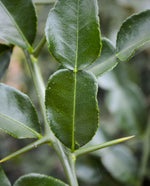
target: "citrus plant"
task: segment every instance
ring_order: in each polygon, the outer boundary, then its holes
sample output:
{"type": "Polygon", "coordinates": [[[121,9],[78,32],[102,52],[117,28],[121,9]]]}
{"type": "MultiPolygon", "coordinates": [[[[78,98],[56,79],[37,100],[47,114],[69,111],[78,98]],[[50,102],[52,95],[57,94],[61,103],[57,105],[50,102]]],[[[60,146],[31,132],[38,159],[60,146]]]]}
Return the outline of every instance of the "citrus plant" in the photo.
{"type": "MultiPolygon", "coordinates": [[[[78,185],[75,168],[76,159],[80,156],[127,140],[134,136],[122,138],[96,145],[86,147],[82,147],[90,141],[96,133],[99,123],[99,111],[97,97],[98,86],[97,79],[105,73],[112,70],[119,62],[126,61],[131,58],[137,49],[150,40],[150,10],[145,11],[127,18],[123,23],[118,33],[117,40],[115,48],[107,38],[101,38],[97,0],[58,0],[50,11],[46,23],[45,34],[37,46],[33,47],[37,29],[37,18],[34,3],[54,3],[54,1],[50,1],[12,0],[0,0],[0,59],[0,79],[4,76],[9,65],[10,59],[14,46],[19,46],[24,52],[28,66],[29,66],[41,109],[44,126],[44,133],[41,132],[41,126],[36,109],[28,96],[16,89],[2,83],[0,85],[0,129],[18,139],[31,138],[36,138],[38,139],[34,142],[0,160],[1,163],[46,143],[54,149],[60,160],[64,169],[69,185],[74,186],[78,185]],[[46,41],[51,55],[60,63],[62,68],[51,75],[45,88],[41,71],[38,65],[38,57],[46,41]]],[[[67,184],[55,178],[49,176],[33,173],[20,177],[14,184],[14,186],[26,186],[35,185],[39,186],[46,185],[67,185],[67,184]]],[[[0,181],[3,186],[8,186],[12,185],[0,167],[0,181]]]]}

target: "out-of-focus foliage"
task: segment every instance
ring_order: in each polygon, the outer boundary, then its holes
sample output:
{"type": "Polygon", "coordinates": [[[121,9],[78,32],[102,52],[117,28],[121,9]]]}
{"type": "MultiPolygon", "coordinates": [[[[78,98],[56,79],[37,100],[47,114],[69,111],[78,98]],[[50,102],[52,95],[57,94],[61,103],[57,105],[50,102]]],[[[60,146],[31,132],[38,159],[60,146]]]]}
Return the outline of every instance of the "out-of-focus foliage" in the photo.
{"type": "MultiPolygon", "coordinates": [[[[150,49],[147,45],[142,48],[142,52],[137,51],[134,57],[128,62],[123,64],[119,64],[114,70],[99,78],[99,91],[98,96],[100,111],[100,128],[92,143],[99,143],[122,136],[126,136],[129,134],[136,135],[135,139],[130,142],[111,147],[101,150],[79,159],[77,162],[77,174],[80,181],[80,185],[93,186],[107,186],[146,186],[150,185],[150,148],[149,144],[150,138],[150,120],[147,119],[150,112],[150,49]]],[[[20,175],[30,172],[35,172],[51,175],[65,180],[65,178],[61,176],[62,172],[62,168],[53,151],[50,151],[46,145],[33,152],[30,152],[14,159],[9,162],[9,164],[3,164],[4,169],[13,183],[20,175]]],[[[132,14],[143,10],[150,9],[150,0],[98,0],[99,6],[101,30],[102,30],[102,36],[107,37],[115,44],[116,40],[116,36],[123,20],[132,14]]],[[[51,57],[49,56],[47,48],[45,47],[40,56],[41,68],[47,82],[49,75],[59,68],[59,64],[51,57]]],[[[9,140],[3,140],[3,144],[0,139],[0,156],[3,157],[25,145],[28,141],[19,142],[9,136],[5,135],[1,132],[0,138],[8,138],[9,140]]],[[[44,32],[45,21],[49,11],[49,9],[53,5],[37,5],[39,29],[37,35],[36,42],[40,40],[41,36],[44,32]]],[[[24,90],[29,93],[37,108],[39,107],[35,98],[35,94],[33,90],[33,86],[29,77],[24,78],[22,74],[21,76],[24,81],[19,88],[24,90]]],[[[28,68],[27,70],[25,63],[17,63],[23,74],[24,69],[28,75],[28,68]]],[[[7,78],[11,72],[9,71],[3,81],[10,82],[7,78]]],[[[20,79],[20,76],[16,74],[16,78],[18,82],[17,75],[20,79]]],[[[17,64],[13,61],[14,66],[17,64]]]]}

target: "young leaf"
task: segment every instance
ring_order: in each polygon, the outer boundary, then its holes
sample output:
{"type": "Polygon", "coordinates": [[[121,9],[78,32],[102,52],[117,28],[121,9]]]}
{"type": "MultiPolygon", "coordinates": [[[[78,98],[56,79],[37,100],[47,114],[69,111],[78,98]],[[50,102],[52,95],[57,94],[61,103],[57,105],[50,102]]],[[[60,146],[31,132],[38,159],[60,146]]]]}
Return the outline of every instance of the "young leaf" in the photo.
{"type": "Polygon", "coordinates": [[[125,61],[129,59],[139,47],[143,45],[150,40],[150,10],[149,10],[136,14],[128,18],[122,25],[119,32],[118,32],[116,48],[117,50],[117,56],[121,61],[125,61]]]}
{"type": "Polygon", "coordinates": [[[59,70],[51,77],[48,83],[46,91],[46,105],[48,121],[52,130],[58,139],[73,151],[86,143],[91,140],[95,133],[97,129],[98,125],[98,118],[97,91],[97,82],[94,76],[90,73],[82,71],[75,73],[71,71],[67,70],[59,70]]]}
{"type": "Polygon", "coordinates": [[[0,38],[1,38],[12,44],[17,45],[22,48],[27,49],[31,52],[32,52],[32,44],[34,40],[36,33],[36,17],[35,10],[34,8],[31,0],[25,0],[27,1],[21,0],[0,0],[0,38]]]}
{"type": "Polygon", "coordinates": [[[39,134],[40,130],[40,126],[36,111],[32,104],[30,100],[26,95],[15,89],[6,85],[2,84],[0,84],[0,129],[4,130],[6,132],[14,137],[19,138],[39,138],[42,136],[39,134]]]}
{"type": "Polygon", "coordinates": [[[96,60],[100,53],[101,44],[100,41],[100,31],[99,26],[98,9],[97,0],[68,0],[66,1],[58,0],[56,4],[54,9],[50,12],[46,25],[46,36],[49,46],[49,48],[54,57],[68,69],[82,69],[86,67],[96,60]]]}
{"type": "Polygon", "coordinates": [[[3,186],[11,186],[11,184],[5,174],[2,168],[0,166],[0,185],[3,186]]]}
{"type": "Polygon", "coordinates": [[[108,39],[104,38],[103,40],[102,38],[102,48],[100,57],[90,66],[89,65],[88,70],[92,72],[98,77],[111,70],[118,64],[118,62],[116,58],[116,51],[114,47],[110,41],[108,39]]]}
{"type": "Polygon", "coordinates": [[[30,173],[32,174],[28,174],[19,178],[14,184],[13,186],[68,186],[68,185],[61,181],[55,178],[48,176],[35,173],[30,173]]]}
{"type": "Polygon", "coordinates": [[[10,58],[11,54],[10,49],[8,46],[1,44],[0,45],[0,79],[5,75],[6,71],[8,68],[10,62],[10,58]]]}

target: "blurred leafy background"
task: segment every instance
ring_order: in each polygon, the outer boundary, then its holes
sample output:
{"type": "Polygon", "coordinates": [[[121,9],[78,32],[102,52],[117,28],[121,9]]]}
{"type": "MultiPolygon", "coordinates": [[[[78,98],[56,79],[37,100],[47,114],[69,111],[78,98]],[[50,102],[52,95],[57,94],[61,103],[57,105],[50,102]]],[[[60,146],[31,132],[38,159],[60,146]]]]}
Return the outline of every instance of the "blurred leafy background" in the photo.
{"type": "MultiPolygon", "coordinates": [[[[121,63],[112,71],[104,75],[98,79],[99,87],[98,96],[100,112],[100,126],[96,135],[89,144],[97,144],[120,137],[131,135],[136,135],[136,137],[128,142],[104,149],[79,158],[76,165],[79,182],[81,186],[140,186],[150,186],[150,45],[149,43],[137,51],[135,55],[129,62],[121,63]]],[[[43,145],[37,149],[33,150],[7,162],[3,163],[3,167],[6,173],[12,182],[12,183],[20,176],[27,173],[32,172],[47,174],[63,180],[66,180],[62,167],[53,150],[46,145],[43,145]]],[[[150,8],[150,0],[98,0],[100,21],[102,36],[110,39],[115,46],[116,36],[122,22],[129,16],[134,13],[142,11],[150,8]]],[[[3,82],[19,89],[29,95],[36,106],[40,116],[40,111],[36,95],[27,65],[22,52],[19,48],[15,47],[11,59],[11,61],[8,72],[2,80],[3,82]]],[[[4,157],[9,154],[28,144],[32,140],[17,140],[6,134],[0,131],[0,158],[4,157]]],[[[43,74],[46,85],[46,83],[50,75],[57,70],[61,66],[50,56],[46,44],[39,57],[39,64],[43,74]]],[[[36,41],[38,44],[44,33],[45,21],[50,9],[54,4],[38,5],[37,3],[36,7],[38,16],[38,31],[36,41]]]]}

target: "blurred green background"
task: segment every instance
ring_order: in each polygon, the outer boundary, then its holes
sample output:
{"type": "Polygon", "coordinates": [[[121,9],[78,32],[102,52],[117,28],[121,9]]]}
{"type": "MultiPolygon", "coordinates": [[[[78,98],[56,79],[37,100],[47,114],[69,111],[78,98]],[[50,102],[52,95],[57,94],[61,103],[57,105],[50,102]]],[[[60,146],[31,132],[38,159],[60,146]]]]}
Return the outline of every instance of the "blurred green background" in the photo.
{"type": "MultiPolygon", "coordinates": [[[[100,112],[100,126],[96,135],[88,145],[101,143],[110,140],[130,135],[136,135],[136,137],[127,142],[92,153],[88,155],[85,155],[77,160],[76,167],[80,185],[85,186],[150,186],[150,42],[137,51],[134,56],[129,62],[121,63],[112,71],[106,74],[98,79],[99,86],[98,97],[100,112]]],[[[40,147],[2,164],[5,171],[12,183],[20,176],[27,173],[34,172],[50,175],[66,181],[63,169],[54,151],[48,145],[44,145],[40,147]]],[[[115,47],[116,35],[123,21],[130,15],[150,8],[150,0],[98,0],[101,30],[102,36],[110,39],[115,47]]],[[[40,110],[30,73],[22,52],[18,47],[13,48],[13,55],[11,59],[11,63],[8,71],[2,81],[26,93],[30,96],[38,111],[40,117],[40,110]]],[[[4,157],[31,142],[33,140],[17,140],[6,134],[0,131],[0,158],[4,157]]],[[[46,44],[39,57],[39,64],[46,83],[50,75],[57,70],[61,66],[50,56],[46,44]]],[[[54,4],[48,5],[36,5],[38,17],[38,32],[35,44],[39,42],[43,35],[46,19],[50,9],[54,4]]]]}

